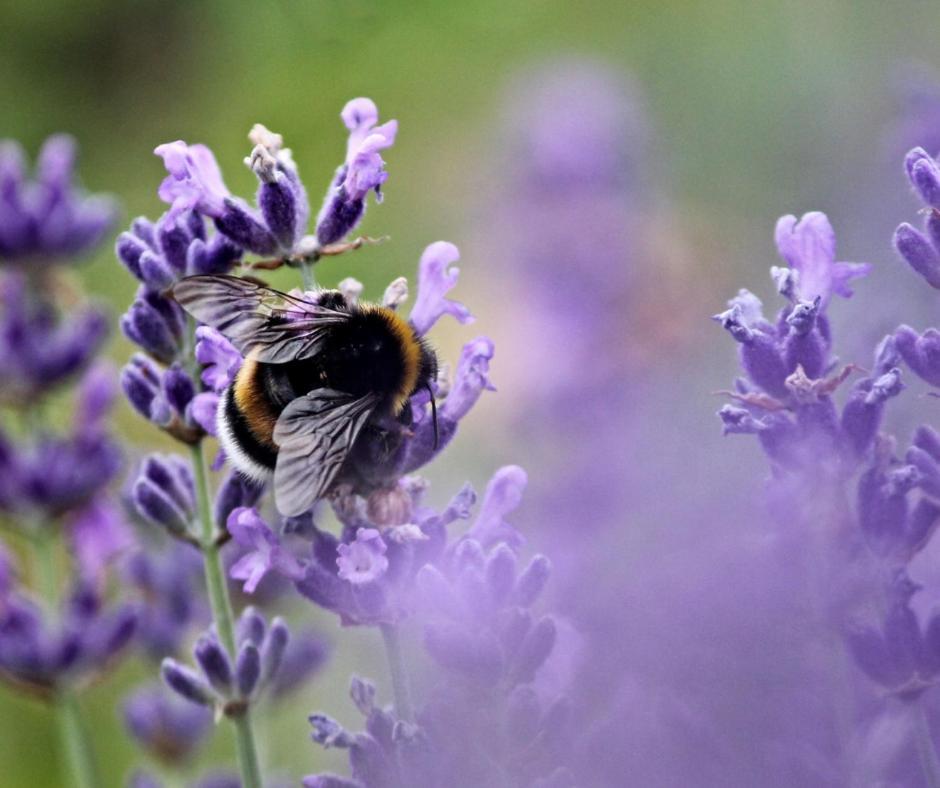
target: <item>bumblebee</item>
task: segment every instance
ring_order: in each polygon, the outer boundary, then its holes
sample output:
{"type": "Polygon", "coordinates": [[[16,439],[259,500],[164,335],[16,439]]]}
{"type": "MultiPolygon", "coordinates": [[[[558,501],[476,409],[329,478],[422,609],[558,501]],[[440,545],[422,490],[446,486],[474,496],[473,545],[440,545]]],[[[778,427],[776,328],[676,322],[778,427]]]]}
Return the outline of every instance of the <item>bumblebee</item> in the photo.
{"type": "MultiPolygon", "coordinates": [[[[332,489],[357,442],[367,441],[384,445],[386,457],[408,432],[412,417],[410,398],[424,388],[430,393],[436,441],[437,420],[431,381],[436,378],[438,365],[435,353],[407,321],[390,308],[370,303],[350,303],[339,291],[325,290],[299,297],[274,290],[254,280],[224,275],[199,275],[180,280],[172,290],[176,301],[196,319],[219,330],[246,358],[235,379],[221,397],[217,418],[219,440],[234,468],[255,481],[272,480],[277,508],[284,516],[299,516],[332,489]]],[[[363,453],[375,454],[374,448],[367,447],[363,453]]]]}

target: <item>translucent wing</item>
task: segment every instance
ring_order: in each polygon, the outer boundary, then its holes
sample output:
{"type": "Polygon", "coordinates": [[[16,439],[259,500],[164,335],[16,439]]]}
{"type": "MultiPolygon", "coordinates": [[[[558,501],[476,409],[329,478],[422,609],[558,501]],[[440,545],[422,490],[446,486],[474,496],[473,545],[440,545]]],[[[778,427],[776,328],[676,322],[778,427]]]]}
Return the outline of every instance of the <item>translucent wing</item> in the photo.
{"type": "Polygon", "coordinates": [[[325,494],[347,456],[358,435],[371,416],[379,400],[378,395],[370,394],[361,397],[329,389],[317,389],[290,403],[282,412],[275,427],[273,437],[278,449],[274,478],[275,498],[278,510],[285,516],[297,516],[306,512],[325,494]]]}
{"type": "Polygon", "coordinates": [[[230,340],[244,356],[254,350],[258,361],[277,364],[312,357],[318,353],[330,328],[349,320],[349,313],[314,304],[247,279],[224,275],[200,275],[181,279],[172,290],[177,302],[198,320],[217,329],[230,340]]]}

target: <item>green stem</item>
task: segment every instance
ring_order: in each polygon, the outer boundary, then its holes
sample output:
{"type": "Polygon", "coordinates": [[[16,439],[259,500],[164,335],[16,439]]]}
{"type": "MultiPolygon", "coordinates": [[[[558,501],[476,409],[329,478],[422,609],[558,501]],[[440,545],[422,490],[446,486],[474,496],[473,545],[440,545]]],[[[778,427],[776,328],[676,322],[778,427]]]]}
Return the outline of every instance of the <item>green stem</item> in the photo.
{"type": "Polygon", "coordinates": [[[56,697],[56,715],[61,746],[66,756],[69,782],[77,788],[96,788],[101,785],[97,777],[93,754],[88,740],[87,731],[82,722],[80,711],[76,697],[70,691],[62,691],[56,697]]]}
{"type": "Polygon", "coordinates": [[[313,270],[313,262],[303,259],[300,263],[300,268],[302,280],[302,284],[305,291],[310,291],[315,290],[317,286],[315,276],[313,270]]]}
{"type": "Polygon", "coordinates": [[[392,624],[381,624],[380,628],[390,671],[393,689],[395,710],[399,718],[407,722],[414,722],[414,716],[410,694],[408,677],[405,668],[401,648],[398,627],[392,624]]]}
{"type": "MultiPolygon", "coordinates": [[[[54,694],[52,701],[59,734],[60,747],[67,766],[68,782],[78,788],[95,788],[99,786],[93,754],[86,728],[82,723],[80,711],[75,695],[68,689],[61,689],[54,694]]],[[[49,603],[49,616],[58,616],[59,589],[55,531],[53,524],[47,522],[40,524],[40,529],[33,540],[36,563],[36,581],[44,598],[49,603]]]]}
{"type": "MultiPolygon", "coordinates": [[[[205,456],[201,442],[191,447],[196,485],[205,576],[210,604],[219,638],[223,646],[234,659],[237,653],[232,608],[219,547],[216,539],[205,456]]],[[[250,711],[246,710],[242,716],[232,718],[236,731],[236,747],[243,788],[262,788],[260,768],[250,717],[250,711]]]]}
{"type": "Polygon", "coordinates": [[[925,708],[922,703],[918,703],[917,707],[915,724],[916,730],[917,748],[927,785],[931,788],[940,788],[940,762],[934,744],[925,708]]]}

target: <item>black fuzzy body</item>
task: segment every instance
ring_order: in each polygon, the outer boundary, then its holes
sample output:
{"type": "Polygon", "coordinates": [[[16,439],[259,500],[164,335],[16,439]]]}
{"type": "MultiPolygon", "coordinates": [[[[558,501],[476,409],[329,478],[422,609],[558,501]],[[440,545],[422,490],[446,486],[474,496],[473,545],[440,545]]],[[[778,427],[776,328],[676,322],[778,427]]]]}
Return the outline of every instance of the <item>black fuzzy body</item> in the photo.
{"type": "Polygon", "coordinates": [[[437,361],[433,350],[415,333],[411,326],[387,308],[374,306],[347,306],[341,294],[331,291],[321,295],[321,303],[335,309],[349,309],[349,320],[332,328],[316,356],[278,365],[248,360],[233,384],[223,397],[220,413],[220,430],[235,446],[228,446],[229,451],[237,467],[252,476],[258,477],[275,469],[278,450],[272,439],[273,425],[289,402],[316,389],[332,389],[359,397],[376,393],[381,399],[357,443],[376,440],[381,444],[396,442],[394,432],[400,433],[411,424],[411,410],[408,398],[420,389],[428,387],[437,374],[437,361]],[[250,407],[242,407],[237,400],[251,403],[250,407]]]}

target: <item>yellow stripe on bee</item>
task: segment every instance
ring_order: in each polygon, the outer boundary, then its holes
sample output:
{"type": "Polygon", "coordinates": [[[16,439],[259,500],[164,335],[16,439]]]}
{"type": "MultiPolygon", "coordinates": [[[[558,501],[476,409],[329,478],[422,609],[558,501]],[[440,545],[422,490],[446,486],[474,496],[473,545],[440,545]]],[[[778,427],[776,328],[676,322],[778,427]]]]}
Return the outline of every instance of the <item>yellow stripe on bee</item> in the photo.
{"type": "Polygon", "coordinates": [[[399,388],[395,395],[395,404],[396,414],[401,412],[408,400],[417,382],[420,371],[421,355],[421,347],[415,336],[412,326],[395,311],[387,307],[372,305],[367,306],[363,306],[381,315],[398,342],[402,366],[402,376],[399,388]]]}
{"type": "Polygon", "coordinates": [[[245,418],[249,428],[258,440],[267,445],[274,447],[273,433],[276,422],[276,416],[261,390],[258,372],[258,364],[255,353],[249,353],[238,372],[233,389],[235,405],[245,418]]]}

